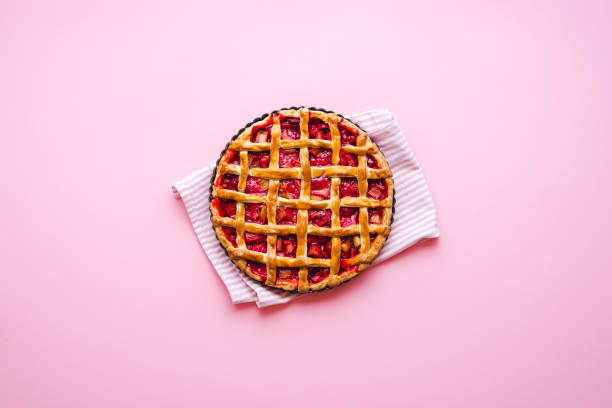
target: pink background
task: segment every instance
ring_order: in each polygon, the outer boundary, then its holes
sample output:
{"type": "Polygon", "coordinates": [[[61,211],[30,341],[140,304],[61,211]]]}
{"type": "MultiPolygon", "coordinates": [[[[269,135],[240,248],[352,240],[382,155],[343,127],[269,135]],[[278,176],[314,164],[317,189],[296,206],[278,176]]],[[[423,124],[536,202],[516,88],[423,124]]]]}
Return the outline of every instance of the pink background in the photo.
{"type": "Polygon", "coordinates": [[[609,407],[612,403],[612,263],[610,231],[612,227],[611,2],[573,1],[435,2],[253,2],[244,4],[146,1],[89,2],[4,1],[0,7],[0,209],[0,407],[133,407],[292,406],[531,407],[609,407]],[[424,170],[437,206],[442,238],[416,247],[375,268],[338,290],[308,296],[288,305],[260,310],[251,305],[234,306],[199,245],[181,202],[173,199],[169,185],[214,159],[228,140],[244,123],[269,110],[295,104],[315,105],[346,113],[387,106],[394,112],[424,170]]]}

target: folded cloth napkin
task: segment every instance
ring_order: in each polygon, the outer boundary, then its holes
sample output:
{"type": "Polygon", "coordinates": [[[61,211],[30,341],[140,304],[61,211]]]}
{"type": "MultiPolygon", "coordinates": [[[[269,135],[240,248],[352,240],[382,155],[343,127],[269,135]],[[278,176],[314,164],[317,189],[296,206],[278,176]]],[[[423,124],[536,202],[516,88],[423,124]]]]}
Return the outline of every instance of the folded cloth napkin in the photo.
{"type": "MultiPolygon", "coordinates": [[[[420,167],[410,149],[398,125],[388,110],[373,110],[347,116],[347,118],[359,125],[375,141],[386,158],[393,173],[396,200],[394,220],[391,226],[390,236],[373,264],[381,262],[404,250],[422,240],[439,236],[434,204],[420,167]]],[[[230,260],[218,242],[210,220],[209,203],[209,191],[211,178],[217,162],[213,162],[171,186],[177,198],[182,199],[201,245],[228,290],[233,303],[256,302],[258,308],[287,302],[301,295],[263,286],[245,276],[230,260]]]]}

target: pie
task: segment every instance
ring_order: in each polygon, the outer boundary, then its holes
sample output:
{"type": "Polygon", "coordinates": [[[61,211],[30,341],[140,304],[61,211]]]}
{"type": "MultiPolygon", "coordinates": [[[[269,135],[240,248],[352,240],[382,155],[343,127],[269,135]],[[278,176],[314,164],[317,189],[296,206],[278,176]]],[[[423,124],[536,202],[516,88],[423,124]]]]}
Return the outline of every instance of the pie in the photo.
{"type": "Polygon", "coordinates": [[[262,116],[239,131],[222,153],[211,181],[210,207],[212,225],[221,244],[234,264],[248,276],[268,286],[301,293],[334,287],[353,278],[368,267],[380,252],[389,234],[393,217],[394,189],[391,170],[379,148],[361,128],[340,115],[320,109],[302,107],[278,110],[262,116]]]}

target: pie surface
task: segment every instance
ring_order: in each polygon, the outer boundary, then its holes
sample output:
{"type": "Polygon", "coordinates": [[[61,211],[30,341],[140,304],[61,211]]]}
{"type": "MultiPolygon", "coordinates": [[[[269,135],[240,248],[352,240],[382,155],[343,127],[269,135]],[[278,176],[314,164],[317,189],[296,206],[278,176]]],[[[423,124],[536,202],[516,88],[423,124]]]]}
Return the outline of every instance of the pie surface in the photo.
{"type": "Polygon", "coordinates": [[[230,258],[242,272],[265,285],[289,291],[308,292],[336,286],[354,277],[367,268],[380,252],[389,234],[393,215],[393,179],[388,163],[376,145],[363,130],[338,114],[312,108],[292,108],[272,112],[261,117],[239,132],[221,155],[211,184],[211,220],[218,238],[230,258]]]}

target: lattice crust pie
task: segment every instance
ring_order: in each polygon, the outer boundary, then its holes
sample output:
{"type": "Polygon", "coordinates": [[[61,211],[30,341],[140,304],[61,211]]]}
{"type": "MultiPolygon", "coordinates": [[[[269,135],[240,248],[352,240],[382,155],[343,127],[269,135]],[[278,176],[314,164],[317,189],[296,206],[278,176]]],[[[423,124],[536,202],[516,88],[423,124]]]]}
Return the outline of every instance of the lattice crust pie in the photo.
{"type": "Polygon", "coordinates": [[[220,157],[211,185],[211,220],[219,240],[233,262],[248,276],[268,286],[291,291],[307,292],[332,287],[351,279],[367,268],[380,252],[389,234],[393,215],[393,179],[387,161],[366,133],[350,121],[335,113],[313,108],[292,108],[272,112],[257,119],[237,134],[220,157]]]}

